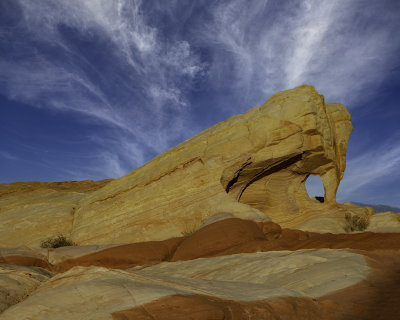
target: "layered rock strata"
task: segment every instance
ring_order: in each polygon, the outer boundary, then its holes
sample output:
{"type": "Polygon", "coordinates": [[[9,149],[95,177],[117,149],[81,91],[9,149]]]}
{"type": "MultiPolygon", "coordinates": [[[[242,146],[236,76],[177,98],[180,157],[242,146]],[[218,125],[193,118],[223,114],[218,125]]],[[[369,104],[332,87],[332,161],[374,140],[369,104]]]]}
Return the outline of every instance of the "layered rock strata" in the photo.
{"type": "Polygon", "coordinates": [[[192,319],[324,319],[340,320],[353,318],[366,320],[380,316],[390,319],[400,315],[399,309],[400,233],[319,234],[283,228],[272,222],[255,222],[232,218],[209,224],[191,235],[158,242],[135,243],[118,246],[65,247],[56,249],[4,248],[0,250],[0,304],[4,311],[0,316],[0,320],[81,319],[144,319],[188,319],[188,310],[192,319]]]}
{"type": "Polygon", "coordinates": [[[294,89],[278,92],[261,106],[251,109],[244,114],[235,116],[208,129],[160,155],[128,175],[103,184],[102,188],[74,192],[49,189],[45,192],[36,190],[24,192],[21,202],[11,195],[0,196],[0,218],[5,229],[15,225],[13,234],[3,236],[0,242],[10,245],[39,245],[39,240],[60,232],[72,237],[73,241],[79,244],[113,244],[153,240],[161,240],[179,236],[195,230],[208,218],[220,213],[227,213],[236,217],[261,221],[271,219],[285,227],[294,227],[310,231],[335,232],[345,232],[345,213],[367,215],[371,213],[367,209],[351,205],[337,204],[335,200],[336,191],[345,169],[346,147],[352,128],[349,113],[344,106],[336,103],[325,103],[324,98],[311,86],[304,85],[294,89]],[[306,179],[310,174],[321,176],[325,190],[324,204],[309,198],[305,186],[306,179]],[[319,223],[321,216],[326,217],[323,224],[319,223]]]}
{"type": "Polygon", "coordinates": [[[235,116],[214,126],[164,153],[126,176],[111,182],[101,189],[84,198],[76,212],[72,234],[73,240],[83,244],[153,240],[160,240],[179,235],[187,229],[191,229],[196,222],[200,225],[208,217],[220,212],[227,212],[238,217],[263,220],[268,217],[284,226],[297,226],[313,216],[330,211],[328,206],[335,206],[335,194],[345,167],[346,146],[352,127],[348,111],[341,104],[326,104],[322,96],[311,86],[303,86],[277,93],[260,107],[254,108],[242,115],[235,116]],[[325,184],[325,204],[316,203],[308,197],[304,183],[310,173],[320,175],[325,184]]]}
{"type": "Polygon", "coordinates": [[[72,182],[72,181],[48,183],[40,182],[23,182],[7,184],[0,184],[0,246],[26,245],[38,247],[42,241],[59,234],[70,235],[72,231],[75,210],[79,205],[81,199],[86,195],[104,186],[109,180],[96,181],[86,181],[72,182]]]}

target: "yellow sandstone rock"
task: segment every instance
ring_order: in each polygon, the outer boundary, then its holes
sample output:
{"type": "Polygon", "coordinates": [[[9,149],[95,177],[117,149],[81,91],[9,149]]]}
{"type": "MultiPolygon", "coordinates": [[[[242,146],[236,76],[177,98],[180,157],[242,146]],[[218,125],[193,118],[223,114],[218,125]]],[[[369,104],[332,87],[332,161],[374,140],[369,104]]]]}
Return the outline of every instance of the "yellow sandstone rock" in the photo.
{"type": "Polygon", "coordinates": [[[52,274],[46,270],[38,267],[27,267],[4,264],[0,264],[0,314],[9,307],[22,301],[42,283],[50,278],[52,274]]]}
{"type": "Polygon", "coordinates": [[[388,212],[384,212],[382,213],[378,213],[370,217],[370,222],[366,230],[366,231],[377,232],[384,232],[382,233],[391,232],[400,232],[400,213],[388,212]]]}
{"type": "Polygon", "coordinates": [[[109,269],[101,267],[75,267],[66,272],[55,276],[44,283],[25,300],[16,305],[10,307],[0,316],[1,320],[18,320],[25,319],[38,320],[57,319],[70,320],[81,319],[90,320],[111,319],[111,313],[143,305],[160,298],[177,294],[192,295],[204,295],[237,301],[259,301],[265,299],[284,296],[316,298],[356,284],[366,279],[370,271],[364,256],[344,250],[319,249],[321,250],[310,250],[261,252],[209,258],[203,258],[187,261],[170,262],[148,267],[142,266],[126,270],[109,269]]]}
{"type": "Polygon", "coordinates": [[[150,240],[160,240],[179,235],[196,221],[198,226],[208,217],[221,212],[229,213],[241,218],[254,219],[271,219],[285,227],[295,227],[314,217],[338,211],[342,219],[347,208],[336,206],[335,195],[345,168],[346,147],[352,128],[349,112],[341,104],[326,104],[323,97],[311,86],[304,85],[297,88],[277,93],[260,107],[254,108],[242,115],[235,116],[218,124],[160,155],[142,167],[119,179],[114,180],[101,189],[84,198],[75,214],[72,239],[80,244],[124,242],[150,240]],[[325,187],[325,204],[309,199],[304,183],[310,174],[320,175],[325,187]]]}
{"type": "Polygon", "coordinates": [[[107,183],[101,188],[84,192],[60,191],[56,193],[40,195],[42,206],[37,207],[37,196],[25,194],[28,199],[26,208],[14,198],[8,209],[0,211],[0,222],[5,220],[11,227],[13,215],[20,214],[18,221],[26,223],[13,233],[13,238],[8,240],[7,244],[36,244],[45,233],[36,231],[46,229],[47,237],[56,231],[70,233],[73,241],[81,245],[120,243],[167,239],[196,229],[211,216],[221,213],[227,213],[240,218],[260,220],[272,219],[283,227],[301,227],[305,230],[313,230],[321,225],[313,223],[307,225],[307,221],[326,215],[333,224],[322,231],[344,232],[344,226],[337,223],[344,220],[345,213],[370,214],[368,209],[337,204],[335,198],[337,189],[345,168],[347,143],[352,129],[349,113],[344,106],[334,103],[325,103],[324,98],[312,86],[304,85],[274,95],[261,106],[251,109],[244,114],[232,117],[202,132],[190,139],[158,156],[143,166],[125,176],[107,183]],[[325,190],[325,202],[321,203],[308,197],[304,182],[310,174],[321,176],[325,190]],[[30,237],[28,230],[35,230],[30,237]],[[54,227],[56,219],[58,227],[54,227]]]}
{"type": "Polygon", "coordinates": [[[45,183],[43,182],[31,182],[4,184],[0,184],[0,247],[18,245],[22,245],[39,246],[41,241],[49,237],[59,234],[69,235],[72,231],[72,227],[74,212],[82,197],[96,189],[106,184],[109,180],[105,180],[97,182],[90,181],[45,183]]]}

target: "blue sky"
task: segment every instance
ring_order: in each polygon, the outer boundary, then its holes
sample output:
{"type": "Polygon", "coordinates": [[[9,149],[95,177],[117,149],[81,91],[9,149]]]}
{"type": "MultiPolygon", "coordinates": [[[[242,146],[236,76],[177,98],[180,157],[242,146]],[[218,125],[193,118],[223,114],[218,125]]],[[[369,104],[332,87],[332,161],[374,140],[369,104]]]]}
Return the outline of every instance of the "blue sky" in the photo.
{"type": "MultiPolygon", "coordinates": [[[[295,0],[166,1],[110,0],[0,0],[0,183],[31,180],[50,181],[115,178],[128,173],[160,153],[220,121],[263,103],[273,93],[307,83],[315,86],[328,102],[341,102],[351,111],[354,130],[348,146],[347,168],[338,193],[337,199],[400,206],[400,1],[376,0],[295,0]]],[[[308,183],[310,193],[318,192],[318,182],[308,183]]]]}

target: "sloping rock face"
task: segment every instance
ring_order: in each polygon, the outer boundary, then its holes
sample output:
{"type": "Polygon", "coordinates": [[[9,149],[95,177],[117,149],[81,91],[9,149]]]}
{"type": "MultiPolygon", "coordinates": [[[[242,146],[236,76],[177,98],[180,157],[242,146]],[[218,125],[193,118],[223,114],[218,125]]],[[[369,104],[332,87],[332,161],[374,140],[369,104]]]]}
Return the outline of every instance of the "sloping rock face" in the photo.
{"type": "Polygon", "coordinates": [[[245,114],[236,116],[216,125],[157,157],[142,167],[83,198],[75,214],[72,231],[72,240],[81,244],[101,243],[115,243],[150,240],[160,240],[178,236],[199,226],[207,218],[217,213],[226,212],[241,218],[264,220],[270,218],[284,226],[293,227],[323,213],[346,211],[347,209],[336,205],[335,194],[345,167],[346,148],[352,127],[348,111],[341,104],[326,104],[323,98],[313,87],[305,85],[294,89],[277,93],[260,107],[251,109],[245,114]],[[322,204],[309,198],[304,183],[310,173],[320,175],[324,183],[326,201],[322,204]]]}
{"type": "Polygon", "coordinates": [[[218,124],[160,155],[128,175],[112,181],[88,182],[74,182],[55,184],[34,183],[3,185],[0,189],[0,245],[39,245],[40,241],[60,233],[71,236],[73,241],[81,245],[94,244],[115,244],[164,239],[181,236],[199,228],[207,219],[216,215],[227,214],[237,217],[261,221],[271,219],[284,227],[295,227],[306,231],[331,232],[345,232],[345,213],[367,215],[371,213],[367,209],[351,205],[337,204],[335,200],[336,191],[345,169],[346,147],[352,128],[349,113],[344,106],[334,103],[325,103],[324,98],[311,86],[304,85],[294,89],[278,92],[262,105],[218,124]],[[310,199],[305,188],[305,181],[310,174],[321,176],[325,190],[325,203],[310,199]]]}
{"type": "Polygon", "coordinates": [[[87,194],[104,186],[109,180],[102,181],[58,182],[51,183],[37,182],[28,182],[5,184],[0,184],[0,246],[26,245],[35,246],[39,246],[41,241],[58,234],[71,235],[75,209],[77,208],[81,199],[87,194]]]}

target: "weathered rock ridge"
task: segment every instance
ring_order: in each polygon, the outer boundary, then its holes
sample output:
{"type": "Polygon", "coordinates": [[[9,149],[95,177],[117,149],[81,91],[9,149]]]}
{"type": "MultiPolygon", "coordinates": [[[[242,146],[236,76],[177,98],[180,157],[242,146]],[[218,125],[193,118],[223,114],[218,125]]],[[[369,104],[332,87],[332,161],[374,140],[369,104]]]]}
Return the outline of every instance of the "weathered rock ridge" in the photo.
{"type": "Polygon", "coordinates": [[[344,213],[367,214],[369,210],[352,205],[337,204],[335,198],[337,189],[346,165],[346,147],[352,128],[349,113],[344,106],[336,103],[325,103],[324,98],[311,86],[304,85],[294,89],[278,92],[261,106],[251,109],[244,114],[232,117],[206,130],[155,158],[126,176],[111,181],[93,182],[93,186],[77,190],[66,190],[33,186],[19,193],[6,193],[10,189],[16,189],[15,184],[2,186],[0,197],[0,242],[4,245],[39,245],[39,240],[60,232],[71,236],[73,241],[82,245],[120,243],[168,239],[196,229],[208,218],[218,213],[227,213],[240,218],[259,220],[272,220],[285,227],[295,227],[305,230],[325,232],[344,232],[344,213]],[[309,198],[304,183],[310,174],[321,176],[325,190],[325,202],[321,203],[309,198]],[[8,230],[13,226],[12,237],[8,230]]]}

